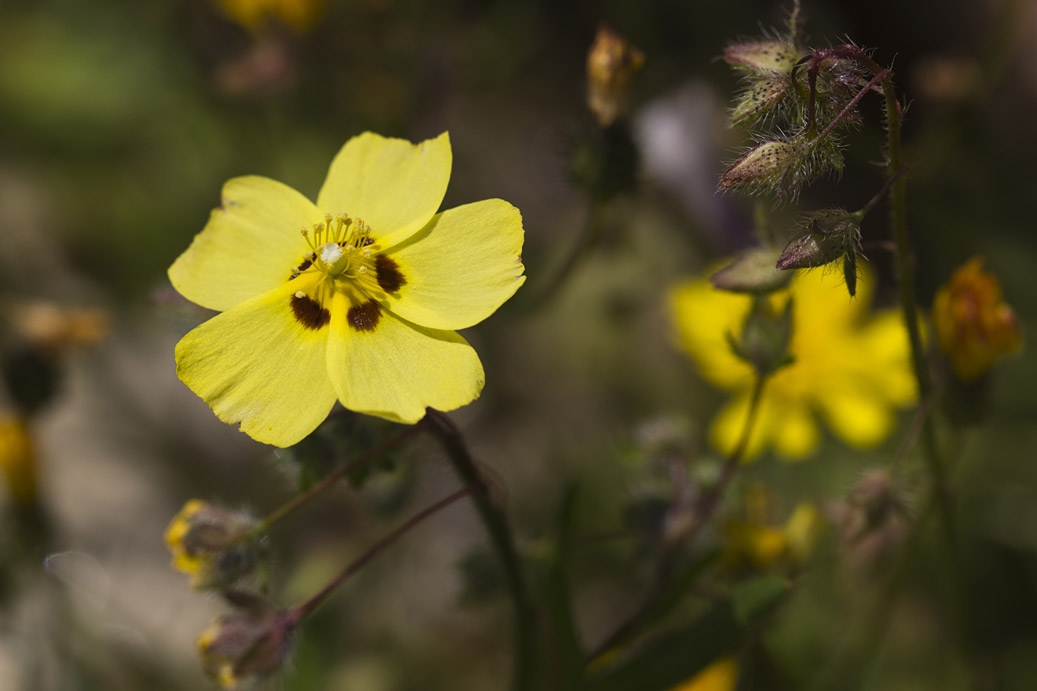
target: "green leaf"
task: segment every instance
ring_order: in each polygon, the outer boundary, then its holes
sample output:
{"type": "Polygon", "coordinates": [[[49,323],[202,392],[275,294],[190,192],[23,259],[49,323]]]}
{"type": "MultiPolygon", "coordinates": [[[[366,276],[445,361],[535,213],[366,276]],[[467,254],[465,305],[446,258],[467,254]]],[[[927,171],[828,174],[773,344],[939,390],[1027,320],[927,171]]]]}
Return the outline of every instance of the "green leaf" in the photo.
{"type": "Polygon", "coordinates": [[[714,605],[689,626],[671,632],[649,643],[629,657],[593,680],[587,688],[591,691],[665,691],[690,678],[718,659],[736,652],[748,635],[761,624],[762,620],[780,604],[788,593],[787,581],[781,577],[767,576],[745,582],[736,587],[729,598],[714,605]]]}
{"type": "Polygon", "coordinates": [[[785,287],[791,279],[791,275],[776,269],[776,264],[781,253],[780,249],[761,247],[749,251],[739,256],[732,263],[711,276],[710,281],[715,288],[734,292],[765,294],[785,287]]]}

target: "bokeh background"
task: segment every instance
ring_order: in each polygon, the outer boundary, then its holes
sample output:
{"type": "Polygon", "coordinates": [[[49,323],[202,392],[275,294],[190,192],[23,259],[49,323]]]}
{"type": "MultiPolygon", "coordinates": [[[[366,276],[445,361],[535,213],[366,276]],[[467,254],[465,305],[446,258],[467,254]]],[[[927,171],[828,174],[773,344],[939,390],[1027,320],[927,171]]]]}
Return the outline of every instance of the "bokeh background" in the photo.
{"type": "MultiPolygon", "coordinates": [[[[270,176],[315,197],[334,152],[352,135],[368,130],[418,141],[450,130],[455,165],[444,208],[492,197],[507,199],[524,213],[528,283],[496,316],[466,333],[485,363],[488,384],[480,400],[453,414],[504,490],[522,550],[535,569],[566,491],[580,488],[571,568],[578,628],[591,648],[637,603],[652,575],[652,541],[629,518],[669,490],[668,479],[650,460],[658,436],[678,440],[693,478],[709,478],[721,459],[705,433],[725,394],[711,390],[674,345],[664,301],[669,286],[752,243],[752,206],[741,197],[714,193],[718,175],[748,138],[724,123],[738,80],[718,58],[727,42],[782,25],[788,2],[551,2],[544,0],[282,0],[283,14],[257,18],[218,0],[7,0],[0,8],[0,284],[4,357],[20,373],[55,381],[32,421],[38,513],[27,519],[11,492],[0,493],[0,689],[206,689],[193,640],[225,606],[170,569],[161,534],[170,518],[192,496],[264,514],[291,496],[299,480],[297,457],[258,444],[221,422],[176,378],[172,352],[178,338],[210,315],[174,293],[164,271],[203,226],[225,180],[244,173],[270,176]],[[643,51],[647,59],[631,88],[629,123],[637,153],[635,187],[607,204],[600,238],[560,285],[550,278],[576,245],[590,213],[588,193],[570,175],[575,150],[594,128],[585,100],[586,52],[603,21],[643,51]],[[18,358],[27,339],[17,315],[38,302],[97,312],[97,336],[66,344],[42,374],[18,358]]],[[[738,515],[763,492],[770,519],[779,523],[802,501],[820,507],[827,523],[791,597],[750,651],[762,671],[743,675],[743,688],[807,688],[822,660],[844,654],[853,673],[844,689],[1033,689],[1037,683],[1037,370],[1025,350],[994,373],[984,424],[960,435],[951,475],[959,533],[959,579],[949,579],[935,539],[919,541],[894,599],[882,603],[870,570],[848,556],[831,512],[868,471],[886,466],[910,427],[907,412],[885,446],[862,452],[828,438],[810,459],[792,465],[767,453],[744,469],[721,515],[738,515]],[[877,601],[890,610],[878,642],[861,630],[877,601]]],[[[1030,340],[1036,311],[1033,162],[1037,157],[1037,7],[1027,0],[805,2],[811,46],[853,40],[893,67],[910,104],[905,129],[910,211],[921,303],[970,255],[983,254],[1030,340]]],[[[377,691],[506,688],[509,671],[509,618],[475,514],[463,503],[427,521],[354,579],[305,627],[290,665],[270,682],[273,688],[377,691]]],[[[418,440],[354,490],[344,487],[273,530],[274,594],[283,605],[303,600],[343,564],[404,518],[457,486],[434,444],[418,440]]],[[[851,138],[844,176],[815,183],[799,199],[801,208],[862,204],[881,186],[879,108],[865,105],[865,126],[851,138]]],[[[865,221],[863,238],[880,276],[879,304],[894,302],[883,213],[865,221]]],[[[791,224],[798,212],[789,206],[773,209],[774,224],[791,224]]],[[[710,531],[702,548],[725,548],[723,531],[710,531]]],[[[384,433],[377,425],[353,421],[369,434],[384,433]]]]}

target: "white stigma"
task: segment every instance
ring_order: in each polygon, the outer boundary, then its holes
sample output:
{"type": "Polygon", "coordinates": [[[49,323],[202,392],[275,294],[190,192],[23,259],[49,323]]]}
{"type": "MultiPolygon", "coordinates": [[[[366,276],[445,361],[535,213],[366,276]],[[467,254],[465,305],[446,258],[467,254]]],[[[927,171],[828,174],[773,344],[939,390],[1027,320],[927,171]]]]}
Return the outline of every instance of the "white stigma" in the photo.
{"type": "Polygon", "coordinates": [[[319,251],[321,260],[329,266],[334,265],[343,255],[343,250],[337,243],[329,242],[321,247],[319,251]]]}

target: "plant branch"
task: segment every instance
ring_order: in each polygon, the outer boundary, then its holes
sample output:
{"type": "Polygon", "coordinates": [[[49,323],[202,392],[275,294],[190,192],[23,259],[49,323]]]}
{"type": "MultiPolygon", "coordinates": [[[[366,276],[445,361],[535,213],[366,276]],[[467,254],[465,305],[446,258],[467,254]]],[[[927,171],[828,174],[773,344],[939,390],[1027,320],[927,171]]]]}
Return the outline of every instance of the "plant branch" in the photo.
{"type": "Polygon", "coordinates": [[[461,489],[442,499],[413,516],[375,544],[347,566],[317,593],[291,611],[293,622],[297,622],[308,615],[321,604],[345,581],[388,547],[392,545],[412,528],[433,514],[471,493],[484,488],[480,485],[473,485],[461,489]]]}
{"type": "Polygon", "coordinates": [[[256,525],[252,532],[255,536],[266,533],[272,526],[327,490],[345,476],[418,433],[422,428],[422,422],[407,427],[398,434],[366,452],[358,458],[342,466],[330,473],[322,480],[308,490],[299,494],[272,512],[256,525]]]}

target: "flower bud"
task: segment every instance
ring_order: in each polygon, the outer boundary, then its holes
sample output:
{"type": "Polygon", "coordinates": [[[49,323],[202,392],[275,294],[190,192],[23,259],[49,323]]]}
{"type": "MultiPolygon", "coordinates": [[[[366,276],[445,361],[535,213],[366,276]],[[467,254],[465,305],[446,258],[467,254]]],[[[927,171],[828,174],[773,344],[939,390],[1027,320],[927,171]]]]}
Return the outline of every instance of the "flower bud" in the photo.
{"type": "Polygon", "coordinates": [[[30,506],[36,499],[36,468],[37,464],[34,444],[26,422],[18,417],[7,417],[0,420],[0,468],[6,479],[11,497],[18,506],[30,506]]]}
{"type": "Polygon", "coordinates": [[[887,471],[877,470],[866,474],[851,491],[844,503],[837,507],[841,529],[841,539],[851,561],[857,566],[873,566],[886,558],[894,547],[904,539],[908,530],[906,502],[887,471]]]}
{"type": "Polygon", "coordinates": [[[974,257],[956,271],[949,282],[938,290],[933,303],[933,321],[939,346],[947,358],[956,377],[965,382],[975,381],[984,376],[1002,356],[1019,350],[1021,346],[1020,328],[1014,312],[1003,300],[1000,286],[994,276],[982,270],[982,258],[974,257]]]}
{"type": "Polygon", "coordinates": [[[588,106],[601,126],[608,127],[618,119],[624,110],[630,83],[633,76],[644,64],[644,54],[625,39],[602,25],[598,30],[595,40],[587,56],[588,106]]]}
{"type": "Polygon", "coordinates": [[[779,311],[767,297],[754,296],[750,312],[745,321],[740,336],[737,340],[729,334],[728,340],[734,354],[753,366],[760,376],[765,376],[792,362],[788,350],[792,327],[792,300],[787,301],[783,309],[779,311]]]}
{"type": "Polygon", "coordinates": [[[219,618],[198,637],[197,646],[206,673],[224,689],[236,689],[248,681],[268,675],[277,670],[288,655],[297,621],[290,613],[267,611],[252,611],[241,614],[227,615],[219,618]]]}
{"type": "Polygon", "coordinates": [[[776,270],[775,263],[778,256],[777,250],[767,247],[761,247],[749,251],[741,255],[730,264],[710,276],[710,282],[717,289],[735,292],[765,294],[784,288],[791,279],[791,274],[776,270]]]}
{"type": "Polygon", "coordinates": [[[856,246],[860,233],[858,216],[841,209],[828,209],[814,212],[808,216],[804,233],[789,243],[779,257],[776,266],[780,270],[811,268],[823,266],[837,260],[844,255],[848,248],[856,246]]]}
{"type": "Polygon", "coordinates": [[[759,144],[747,152],[726,170],[720,179],[719,188],[725,190],[740,189],[751,193],[772,190],[783,196],[792,192],[806,174],[805,167],[807,152],[804,146],[794,141],[775,140],[759,144]]]}
{"type": "Polygon", "coordinates": [[[723,59],[735,68],[758,74],[790,74],[800,57],[795,47],[792,43],[784,41],[753,41],[730,45],[725,49],[723,59]]]}
{"type": "Polygon", "coordinates": [[[777,112],[789,90],[791,83],[790,79],[784,75],[756,79],[742,92],[730,115],[730,121],[732,125],[746,124],[750,125],[766,119],[777,112]]]}
{"type": "Polygon", "coordinates": [[[192,587],[199,588],[227,588],[254,570],[262,554],[262,543],[251,533],[257,522],[245,514],[211,506],[201,500],[190,500],[171,521],[165,533],[165,541],[173,556],[172,567],[188,574],[192,587]]]}

